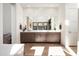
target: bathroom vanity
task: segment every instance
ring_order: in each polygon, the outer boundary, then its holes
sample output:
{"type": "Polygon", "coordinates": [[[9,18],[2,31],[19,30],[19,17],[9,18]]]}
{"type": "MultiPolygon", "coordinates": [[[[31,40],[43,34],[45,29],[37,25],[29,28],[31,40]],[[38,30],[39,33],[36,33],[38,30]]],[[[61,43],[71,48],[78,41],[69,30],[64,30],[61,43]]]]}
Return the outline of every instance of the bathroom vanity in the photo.
{"type": "Polygon", "coordinates": [[[46,22],[42,21],[36,21],[36,22],[30,19],[29,15],[26,20],[27,20],[26,25],[25,24],[24,29],[21,25],[20,28],[21,29],[20,36],[20,42],[22,43],[35,42],[56,42],[60,43],[61,37],[61,32],[59,26],[60,24],[55,22],[56,19],[53,17],[48,19],[46,22]]]}
{"type": "Polygon", "coordinates": [[[60,43],[61,37],[61,32],[60,31],[56,32],[58,31],[53,31],[49,30],[51,31],[47,30],[40,30],[38,31],[37,29],[36,31],[32,31],[24,32],[20,32],[20,39],[21,43],[34,42],[56,42],[60,43]]]}

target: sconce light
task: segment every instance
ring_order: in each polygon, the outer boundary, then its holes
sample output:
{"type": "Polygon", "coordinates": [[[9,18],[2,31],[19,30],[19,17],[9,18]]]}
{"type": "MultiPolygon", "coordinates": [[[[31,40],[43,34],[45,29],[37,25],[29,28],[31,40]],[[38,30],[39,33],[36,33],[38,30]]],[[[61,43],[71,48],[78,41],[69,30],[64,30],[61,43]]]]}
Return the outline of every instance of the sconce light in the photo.
{"type": "Polygon", "coordinates": [[[61,23],[59,26],[60,31],[62,28],[61,23]]]}
{"type": "Polygon", "coordinates": [[[20,23],[20,30],[22,30],[22,25],[20,23]]]}
{"type": "Polygon", "coordinates": [[[22,30],[24,32],[26,30],[26,26],[27,25],[23,26],[20,24],[20,28],[19,26],[20,30],[22,30]]]}

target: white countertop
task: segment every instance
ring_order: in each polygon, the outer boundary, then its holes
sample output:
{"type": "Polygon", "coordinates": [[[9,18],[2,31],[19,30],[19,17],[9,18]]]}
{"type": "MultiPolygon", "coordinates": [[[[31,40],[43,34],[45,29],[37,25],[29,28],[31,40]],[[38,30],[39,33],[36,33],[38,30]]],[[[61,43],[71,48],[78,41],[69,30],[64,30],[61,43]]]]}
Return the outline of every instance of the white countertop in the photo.
{"type": "MultiPolygon", "coordinates": [[[[23,31],[26,32],[61,32],[61,30],[30,30],[28,31],[23,31]]],[[[23,32],[22,30],[21,32],[23,32]]]]}

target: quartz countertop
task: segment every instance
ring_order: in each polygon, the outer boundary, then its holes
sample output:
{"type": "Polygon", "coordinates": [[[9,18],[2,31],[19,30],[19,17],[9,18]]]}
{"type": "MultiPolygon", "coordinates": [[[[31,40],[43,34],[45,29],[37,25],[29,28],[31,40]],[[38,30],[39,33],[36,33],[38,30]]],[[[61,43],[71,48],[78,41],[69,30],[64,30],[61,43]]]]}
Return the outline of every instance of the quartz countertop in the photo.
{"type": "MultiPolygon", "coordinates": [[[[29,30],[27,31],[23,31],[26,32],[61,32],[61,30],[29,30]]],[[[23,32],[22,30],[21,32],[23,32]]]]}

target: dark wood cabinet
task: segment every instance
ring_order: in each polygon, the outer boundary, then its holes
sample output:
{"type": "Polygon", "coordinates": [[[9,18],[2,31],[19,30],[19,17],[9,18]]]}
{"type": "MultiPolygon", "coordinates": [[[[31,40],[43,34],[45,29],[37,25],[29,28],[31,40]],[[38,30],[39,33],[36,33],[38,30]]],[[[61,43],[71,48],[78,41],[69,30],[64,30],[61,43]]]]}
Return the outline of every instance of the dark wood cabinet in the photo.
{"type": "Polygon", "coordinates": [[[54,33],[51,32],[49,33],[47,33],[46,36],[46,41],[49,42],[60,42],[61,38],[61,33],[59,32],[52,32],[54,33]]]}
{"type": "Polygon", "coordinates": [[[27,32],[21,32],[20,35],[20,39],[21,43],[31,42],[35,42],[35,33],[27,32]]]}
{"type": "Polygon", "coordinates": [[[46,32],[36,32],[35,35],[35,41],[38,42],[46,42],[46,32]]]}
{"type": "Polygon", "coordinates": [[[60,42],[61,38],[61,33],[59,32],[20,32],[20,39],[21,43],[36,42],[60,42]]]}

